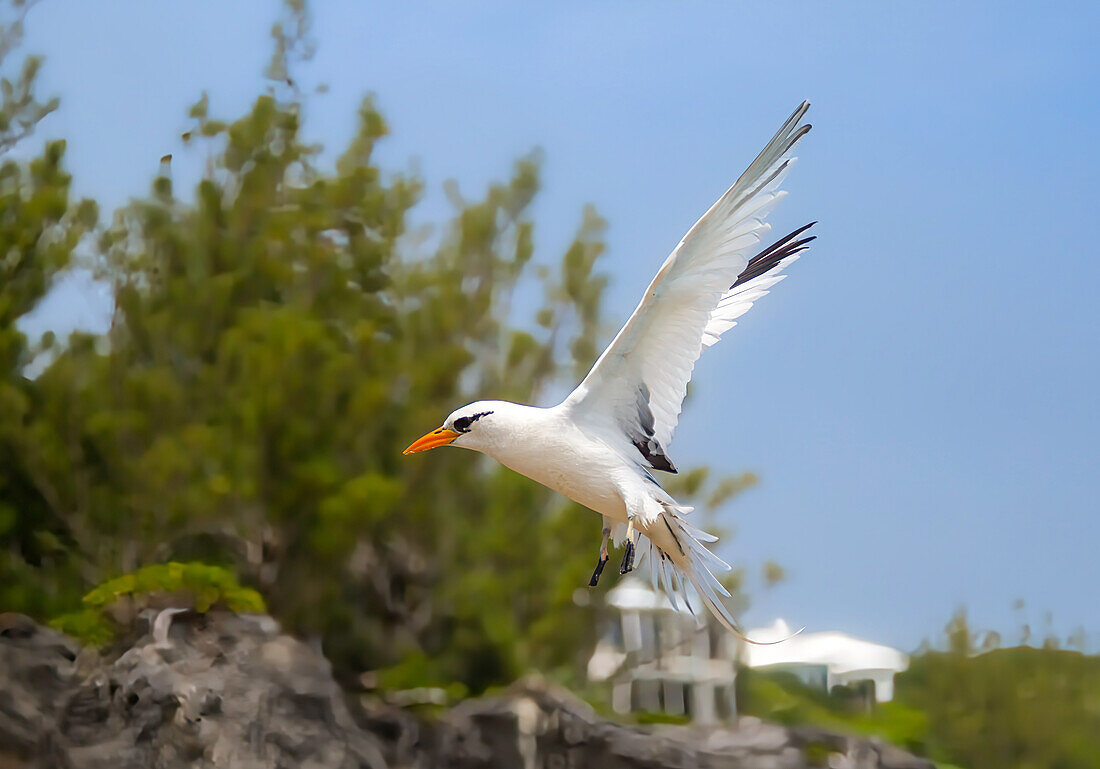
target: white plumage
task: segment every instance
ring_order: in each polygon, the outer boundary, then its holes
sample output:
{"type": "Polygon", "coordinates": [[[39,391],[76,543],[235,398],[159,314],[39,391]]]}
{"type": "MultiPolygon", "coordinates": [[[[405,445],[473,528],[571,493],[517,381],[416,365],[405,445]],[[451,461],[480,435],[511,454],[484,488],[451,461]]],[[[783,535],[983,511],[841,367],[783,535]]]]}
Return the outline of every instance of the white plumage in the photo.
{"type": "MultiPolygon", "coordinates": [[[[771,229],[764,217],[786,193],[779,188],[794,161],[788,154],[811,127],[801,123],[810,105],[805,101],[790,117],[746,171],[692,227],[663,264],[628,321],[576,389],[559,405],[545,409],[498,401],[480,401],[452,412],[442,427],[415,442],[405,453],[413,453],[445,444],[474,449],[602,514],[619,543],[629,537],[624,568],[629,568],[633,544],[630,529],[639,531],[638,563],[648,556],[654,584],[661,584],[676,604],[678,598],[690,609],[683,587],[690,582],[709,609],[734,633],[742,634],[720,598],[729,594],[714,575],[730,568],[703,545],[717,540],[683,519],[690,510],[677,504],[661,487],[650,470],[676,471],[667,454],[694,365],[703,349],[716,343],[757,300],[782,279],[781,270],[797,258],[813,236],[796,240],[809,224],[757,254],[762,236],[771,229]]],[[[594,583],[606,558],[606,544],[602,541],[600,566],[593,578],[594,583]]]]}

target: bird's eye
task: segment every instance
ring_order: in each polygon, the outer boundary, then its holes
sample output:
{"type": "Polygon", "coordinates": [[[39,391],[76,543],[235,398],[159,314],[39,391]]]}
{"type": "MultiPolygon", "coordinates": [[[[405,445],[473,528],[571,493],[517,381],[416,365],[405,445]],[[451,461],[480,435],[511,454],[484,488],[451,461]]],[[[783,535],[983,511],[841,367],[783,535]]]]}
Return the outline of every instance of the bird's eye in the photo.
{"type": "Polygon", "coordinates": [[[454,430],[461,433],[465,433],[469,431],[473,423],[481,418],[493,413],[491,410],[485,412],[477,413],[471,416],[458,418],[454,420],[453,425],[454,430]]]}

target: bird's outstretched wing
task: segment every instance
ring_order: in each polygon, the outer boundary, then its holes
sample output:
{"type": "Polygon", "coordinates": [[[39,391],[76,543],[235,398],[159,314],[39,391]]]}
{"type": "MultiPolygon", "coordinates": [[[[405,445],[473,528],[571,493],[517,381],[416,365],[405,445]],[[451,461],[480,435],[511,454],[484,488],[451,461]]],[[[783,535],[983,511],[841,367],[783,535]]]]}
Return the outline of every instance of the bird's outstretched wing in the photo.
{"type": "Polygon", "coordinates": [[[581,383],[562,404],[578,418],[608,434],[624,435],[652,468],[676,472],[666,453],[676,425],[693,367],[703,348],[716,342],[754,302],[783,277],[778,272],[797,257],[812,237],[799,239],[804,227],[753,257],[762,236],[771,228],[763,218],[786,193],[778,188],[794,160],[788,154],[811,127],[802,122],[810,103],[802,103],[733,186],[695,223],[661,267],[630,318],[581,383]]]}

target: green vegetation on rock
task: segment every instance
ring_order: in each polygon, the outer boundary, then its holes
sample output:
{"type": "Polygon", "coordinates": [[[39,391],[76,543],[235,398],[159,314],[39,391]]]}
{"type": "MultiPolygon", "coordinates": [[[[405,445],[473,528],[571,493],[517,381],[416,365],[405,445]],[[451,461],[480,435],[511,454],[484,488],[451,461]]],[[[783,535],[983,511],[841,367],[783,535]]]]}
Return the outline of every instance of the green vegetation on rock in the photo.
{"type": "Polygon", "coordinates": [[[117,601],[124,600],[147,602],[168,601],[173,607],[194,609],[199,612],[205,612],[216,606],[240,613],[261,613],[267,610],[263,598],[257,591],[240,585],[235,576],[226,569],[197,562],[186,563],[170,562],[143,567],[136,572],[111,579],[94,588],[83,597],[84,609],[63,614],[50,621],[51,626],[91,645],[101,646],[114,639],[114,626],[106,613],[117,601]]]}

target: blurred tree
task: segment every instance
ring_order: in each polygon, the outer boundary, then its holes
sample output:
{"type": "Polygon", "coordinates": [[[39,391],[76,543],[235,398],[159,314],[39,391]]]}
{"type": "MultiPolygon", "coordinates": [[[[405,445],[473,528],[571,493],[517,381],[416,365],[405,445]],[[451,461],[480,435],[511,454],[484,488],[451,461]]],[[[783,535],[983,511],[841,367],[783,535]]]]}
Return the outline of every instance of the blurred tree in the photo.
{"type": "Polygon", "coordinates": [[[224,142],[210,174],[199,186],[194,206],[176,200],[168,177],[156,179],[152,197],[119,212],[102,237],[103,273],[114,285],[117,308],[106,355],[87,345],[75,347],[40,379],[70,414],[79,402],[77,452],[62,463],[83,470],[70,502],[93,520],[81,549],[105,569],[127,571],[154,560],[196,557],[235,563],[264,591],[274,612],[300,631],[319,634],[339,666],[350,671],[404,661],[387,679],[397,686],[404,672],[478,688],[513,677],[527,667],[578,669],[592,640],[594,604],[578,607],[572,597],[590,571],[599,521],[545,489],[478,457],[449,451],[412,461],[400,455],[411,434],[436,423],[457,404],[482,396],[535,401],[561,374],[590,362],[598,332],[603,278],[595,272],[604,222],[590,209],[557,270],[533,269],[533,224],[526,213],[538,187],[538,161],[521,159],[510,182],[491,186],[482,200],[463,202],[434,254],[401,258],[404,217],[419,195],[419,182],[398,176],[385,181],[371,154],[387,127],[369,99],[361,109],[358,133],[330,175],[314,166],[314,150],[300,142],[298,105],[264,96],[247,116],[230,125],[207,118],[205,99],[192,110],[198,134],[224,142]],[[512,303],[519,292],[534,309],[526,325],[512,303]],[[75,392],[73,370],[86,372],[75,392]]]}
{"type": "Polygon", "coordinates": [[[74,205],[69,200],[69,176],[61,169],[64,142],[49,142],[41,156],[24,165],[8,159],[0,165],[0,387],[0,605],[15,609],[35,608],[48,610],[73,598],[79,591],[69,537],[70,531],[48,467],[39,462],[38,431],[33,427],[42,394],[22,374],[35,355],[55,344],[49,334],[33,349],[16,322],[34,307],[48,289],[54,276],[68,263],[83,233],[96,222],[96,207],[86,200],[74,205]]]}
{"type": "Polygon", "coordinates": [[[924,711],[928,720],[927,748],[929,755],[972,769],[1000,769],[1004,767],[1025,767],[1037,769],[1083,769],[1100,766],[1100,698],[1100,657],[1050,648],[1017,647],[976,652],[965,613],[959,611],[947,626],[948,652],[929,651],[912,659],[910,669],[897,678],[897,701],[924,711]]]}
{"type": "Polygon", "coordinates": [[[13,79],[8,76],[11,55],[18,49],[23,39],[25,21],[28,11],[38,0],[11,0],[0,6],[0,74],[0,133],[0,156],[31,134],[40,120],[57,108],[59,101],[55,96],[42,103],[36,98],[34,86],[41,63],[40,57],[32,56],[24,57],[13,79]]]}
{"type": "Polygon", "coordinates": [[[783,582],[787,579],[787,574],[785,569],[779,564],[771,560],[767,560],[763,565],[762,570],[762,574],[766,587],[771,588],[783,582]]]}
{"type": "MultiPolygon", "coordinates": [[[[23,243],[23,261],[39,271],[0,285],[0,319],[11,332],[7,358],[14,405],[4,410],[2,449],[11,461],[0,499],[19,526],[18,563],[44,567],[31,576],[12,573],[13,590],[37,583],[38,594],[5,599],[6,607],[42,614],[109,578],[167,561],[200,561],[228,567],[263,594],[271,611],[293,630],[319,637],[341,674],[384,668],[383,683],[394,686],[458,682],[472,690],[507,681],[531,667],[569,676],[582,670],[597,631],[598,600],[579,600],[596,554],[600,519],[534,483],[468,452],[445,451],[412,460],[400,456],[403,446],[458,405],[483,396],[535,402],[590,365],[605,329],[600,303],[606,280],[598,271],[605,222],[588,208],[561,260],[536,260],[530,206],[540,184],[537,156],[517,161],[512,178],[467,201],[451,189],[457,210],[433,249],[425,250],[406,234],[406,215],[421,194],[419,179],[384,175],[373,156],[388,127],[371,100],[363,101],[354,138],[331,170],[317,164],[318,149],[300,136],[304,101],[291,69],[310,52],[305,5],[293,1],[276,29],[271,90],[236,122],[213,119],[205,96],[191,108],[185,142],[207,150],[207,173],[190,197],[178,198],[166,155],[148,196],[119,210],[100,232],[92,263],[116,299],[111,328],[103,339],[77,333],[32,383],[20,374],[28,358],[13,321],[32,307],[94,218],[94,206],[68,206],[59,144],[29,168],[28,180],[5,185],[4,243],[23,243]],[[44,540],[55,560],[47,564],[23,542],[44,540]]],[[[720,501],[751,481],[709,483],[702,472],[685,474],[693,492],[720,501]]]]}
{"type": "Polygon", "coordinates": [[[36,354],[55,344],[51,334],[33,348],[16,324],[48,291],[54,276],[67,266],[82,235],[95,225],[96,206],[88,200],[73,204],[69,198],[70,177],[62,168],[65,142],[48,142],[39,157],[23,163],[2,156],[30,134],[41,119],[56,107],[57,99],[39,102],[33,88],[41,60],[29,56],[18,62],[14,55],[22,39],[25,15],[33,3],[16,0],[0,7],[0,104],[0,607],[49,613],[72,602],[79,592],[80,569],[45,468],[35,460],[34,432],[29,427],[41,398],[23,373],[36,354]],[[6,76],[13,64],[18,73],[14,81],[6,76]]]}

